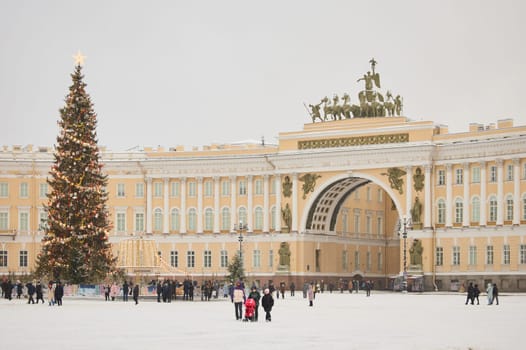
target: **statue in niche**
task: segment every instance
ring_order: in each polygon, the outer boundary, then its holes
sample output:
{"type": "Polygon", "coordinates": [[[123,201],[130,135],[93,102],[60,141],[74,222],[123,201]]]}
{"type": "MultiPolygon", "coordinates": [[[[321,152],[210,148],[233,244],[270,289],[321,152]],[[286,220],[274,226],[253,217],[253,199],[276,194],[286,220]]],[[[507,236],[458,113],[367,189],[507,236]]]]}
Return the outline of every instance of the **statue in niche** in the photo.
{"type": "Polygon", "coordinates": [[[307,173],[307,174],[302,175],[299,179],[300,181],[304,182],[302,187],[303,191],[303,199],[306,199],[306,197],[309,192],[313,192],[316,184],[316,180],[322,176],[320,175],[307,173]]]}
{"type": "Polygon", "coordinates": [[[279,256],[279,267],[282,269],[286,268],[287,270],[290,266],[290,257],[291,253],[290,251],[289,244],[286,242],[281,242],[279,252],[278,250],[279,256]]]}
{"type": "Polygon", "coordinates": [[[413,205],[413,207],[411,210],[411,216],[413,224],[421,223],[421,219],[422,205],[420,201],[419,202],[419,197],[417,196],[413,205]]]}
{"type": "Polygon", "coordinates": [[[285,176],[284,180],[282,184],[283,190],[282,189],[284,197],[290,197],[292,193],[292,183],[289,176],[285,176]]]}
{"type": "Polygon", "coordinates": [[[291,224],[292,220],[291,212],[288,202],[285,207],[281,210],[282,212],[282,217],[283,221],[287,227],[289,232],[290,232],[291,228],[291,224]]]}
{"type": "Polygon", "coordinates": [[[409,251],[410,255],[410,264],[411,266],[420,267],[422,266],[422,255],[423,249],[421,241],[417,239],[416,238],[413,242],[412,246],[409,251]]]}
{"type": "Polygon", "coordinates": [[[423,189],[424,185],[425,175],[421,173],[423,172],[419,166],[418,168],[416,168],[414,176],[413,174],[414,187],[415,191],[419,192],[423,189]]]}
{"type": "Polygon", "coordinates": [[[406,171],[403,170],[399,168],[388,168],[386,173],[381,173],[381,175],[388,176],[388,179],[390,183],[391,188],[398,190],[399,194],[403,194],[403,187],[404,181],[402,178],[402,176],[406,175],[406,171]]]}

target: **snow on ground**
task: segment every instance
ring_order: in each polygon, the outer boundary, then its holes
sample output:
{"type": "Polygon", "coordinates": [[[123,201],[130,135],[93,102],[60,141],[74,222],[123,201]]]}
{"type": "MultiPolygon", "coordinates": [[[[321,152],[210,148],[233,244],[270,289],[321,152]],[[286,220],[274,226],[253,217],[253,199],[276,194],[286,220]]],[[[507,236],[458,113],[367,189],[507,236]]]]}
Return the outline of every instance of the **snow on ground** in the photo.
{"type": "Polygon", "coordinates": [[[464,305],[465,294],[411,294],[373,291],[372,297],[366,297],[364,291],[357,294],[323,293],[316,296],[313,307],[309,307],[301,292],[292,297],[287,294],[285,299],[275,299],[271,323],[264,322],[264,312],[260,307],[259,322],[247,323],[235,320],[234,308],[229,299],[219,299],[208,302],[199,300],[191,302],[178,300],[169,304],[159,303],[153,300],[141,300],[136,306],[131,299],[127,303],[120,301],[106,302],[101,299],[64,298],[63,306],[27,305],[24,300],[0,300],[0,349],[7,349],[103,349],[252,349],[404,349],[428,350],[433,349],[522,349],[526,319],[526,295],[500,295],[500,305],[486,305],[486,299],[481,294],[480,305],[464,305]]]}

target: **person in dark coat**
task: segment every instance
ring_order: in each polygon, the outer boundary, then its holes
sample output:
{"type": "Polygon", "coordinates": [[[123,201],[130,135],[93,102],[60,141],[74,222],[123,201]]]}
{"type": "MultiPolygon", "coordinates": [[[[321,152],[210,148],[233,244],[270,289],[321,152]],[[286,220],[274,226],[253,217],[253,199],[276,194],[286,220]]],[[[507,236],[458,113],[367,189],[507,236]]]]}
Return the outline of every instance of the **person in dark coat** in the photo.
{"type": "Polygon", "coordinates": [[[5,293],[5,299],[12,300],[12,295],[13,285],[10,279],[6,282],[5,293]]]}
{"type": "Polygon", "coordinates": [[[133,293],[132,291],[134,302],[135,300],[135,305],[139,304],[138,303],[139,293],[139,286],[140,285],[136,284],[135,285],[133,288],[133,293]]]}
{"type": "Polygon", "coordinates": [[[264,291],[264,295],[261,300],[261,303],[263,308],[266,313],[265,317],[267,322],[271,322],[271,311],[274,304],[274,300],[268,288],[267,287],[264,291]]]}
{"type": "Polygon", "coordinates": [[[62,283],[59,281],[56,286],[54,294],[55,300],[58,306],[61,306],[62,304],[62,298],[64,294],[64,291],[62,283]]]}
{"type": "Polygon", "coordinates": [[[21,296],[23,292],[23,285],[20,280],[17,280],[16,289],[17,293],[17,297],[15,298],[20,299],[21,299],[21,296]]]}
{"type": "Polygon", "coordinates": [[[42,302],[44,305],[43,292],[42,286],[40,281],[38,281],[35,288],[36,294],[36,302],[38,305],[39,300],[42,300],[42,302]]]}
{"type": "Polygon", "coordinates": [[[160,303],[161,301],[161,297],[163,289],[161,282],[162,281],[158,281],[156,286],[157,298],[157,302],[160,303]]]}
{"type": "Polygon", "coordinates": [[[467,291],[467,296],[465,304],[467,305],[470,302],[473,306],[474,302],[474,289],[473,284],[474,283],[470,282],[467,291]]]}
{"type": "Polygon", "coordinates": [[[123,301],[127,302],[128,300],[128,296],[130,289],[129,291],[129,286],[127,282],[128,281],[124,281],[123,288],[123,301]]]}
{"type": "Polygon", "coordinates": [[[33,282],[28,282],[26,285],[28,296],[28,304],[35,304],[35,302],[33,298],[33,296],[35,293],[35,286],[31,283],[33,282]]]}
{"type": "Polygon", "coordinates": [[[474,299],[478,300],[477,301],[477,305],[479,305],[479,300],[480,290],[477,283],[476,285],[475,283],[474,290],[474,299]]]}
{"type": "Polygon", "coordinates": [[[289,289],[290,287],[290,296],[294,296],[295,294],[295,286],[294,282],[291,282],[289,289]]]}
{"type": "Polygon", "coordinates": [[[254,300],[255,302],[255,308],[254,321],[258,321],[258,310],[261,296],[259,292],[257,291],[257,287],[255,286],[253,286],[251,291],[249,294],[248,298],[250,298],[254,300]]]}
{"type": "Polygon", "coordinates": [[[493,284],[493,299],[491,304],[493,304],[494,301],[497,304],[495,305],[499,305],[498,293],[498,289],[497,284],[493,284]]]}

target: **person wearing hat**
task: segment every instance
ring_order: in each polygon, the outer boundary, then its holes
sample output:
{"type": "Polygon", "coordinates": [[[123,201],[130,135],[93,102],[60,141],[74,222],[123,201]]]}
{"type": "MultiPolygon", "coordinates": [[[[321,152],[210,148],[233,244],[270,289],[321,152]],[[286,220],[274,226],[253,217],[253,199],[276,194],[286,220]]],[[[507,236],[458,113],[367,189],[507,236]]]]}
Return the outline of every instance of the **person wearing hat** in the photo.
{"type": "Polygon", "coordinates": [[[270,292],[269,288],[264,289],[264,295],[261,300],[262,300],[262,306],[264,310],[266,313],[266,320],[267,322],[271,322],[271,311],[274,304],[274,300],[270,292]]]}
{"type": "Polygon", "coordinates": [[[246,297],[244,289],[240,281],[239,280],[236,284],[235,288],[233,289],[233,293],[231,297],[232,302],[234,303],[235,309],[236,320],[242,320],[243,316],[242,311],[242,307],[246,300],[246,297]]]}
{"type": "Polygon", "coordinates": [[[251,292],[249,294],[248,298],[250,298],[254,300],[255,302],[255,308],[254,321],[258,321],[258,311],[259,303],[261,296],[257,289],[258,288],[254,285],[252,288],[251,292]]]}

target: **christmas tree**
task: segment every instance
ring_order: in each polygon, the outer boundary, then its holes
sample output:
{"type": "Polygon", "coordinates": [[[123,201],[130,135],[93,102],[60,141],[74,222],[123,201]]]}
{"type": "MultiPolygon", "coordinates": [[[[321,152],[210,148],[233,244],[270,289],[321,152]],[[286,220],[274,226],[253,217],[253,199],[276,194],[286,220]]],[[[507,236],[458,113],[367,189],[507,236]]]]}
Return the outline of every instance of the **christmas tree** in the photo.
{"type": "Polygon", "coordinates": [[[102,171],[102,165],[99,161],[99,150],[97,145],[96,130],[97,121],[89,95],[85,91],[86,85],[83,81],[82,69],[83,57],[78,53],[75,70],[71,75],[73,82],[66,97],[65,105],[60,111],[61,118],[58,123],[60,128],[54,155],[55,160],[48,179],[51,191],[48,195],[48,203],[45,207],[48,217],[45,233],[42,243],[42,249],[37,259],[36,275],[41,276],[47,275],[55,279],[64,279],[71,283],[82,283],[99,281],[112,271],[115,263],[108,238],[108,233],[111,228],[106,205],[108,195],[106,191],[107,177],[102,171]]]}

